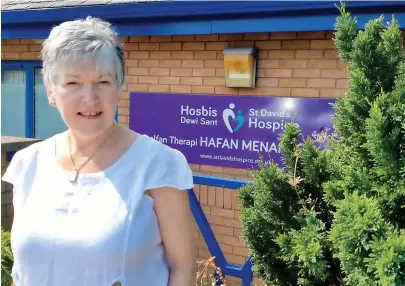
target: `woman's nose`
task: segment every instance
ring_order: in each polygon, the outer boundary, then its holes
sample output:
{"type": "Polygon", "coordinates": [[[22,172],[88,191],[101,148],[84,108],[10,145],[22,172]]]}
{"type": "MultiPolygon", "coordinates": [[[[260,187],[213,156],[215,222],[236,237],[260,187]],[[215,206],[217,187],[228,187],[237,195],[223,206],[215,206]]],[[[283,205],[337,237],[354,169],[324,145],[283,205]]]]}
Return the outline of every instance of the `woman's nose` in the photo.
{"type": "Polygon", "coordinates": [[[98,87],[94,84],[87,84],[83,86],[82,91],[82,99],[85,101],[90,102],[97,101],[99,98],[97,88],[98,87]]]}

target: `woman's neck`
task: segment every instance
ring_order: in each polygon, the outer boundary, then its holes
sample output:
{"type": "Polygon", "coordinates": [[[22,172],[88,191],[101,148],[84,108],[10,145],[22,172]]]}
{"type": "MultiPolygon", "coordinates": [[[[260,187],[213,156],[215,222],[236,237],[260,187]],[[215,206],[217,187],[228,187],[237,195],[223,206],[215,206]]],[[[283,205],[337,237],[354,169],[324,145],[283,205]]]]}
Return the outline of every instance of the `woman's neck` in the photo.
{"type": "Polygon", "coordinates": [[[97,136],[92,137],[88,136],[82,136],[70,130],[67,132],[68,140],[70,140],[70,146],[69,146],[71,154],[82,157],[88,156],[103,144],[108,143],[106,142],[111,140],[118,135],[118,127],[115,122],[103,132],[97,136]]]}

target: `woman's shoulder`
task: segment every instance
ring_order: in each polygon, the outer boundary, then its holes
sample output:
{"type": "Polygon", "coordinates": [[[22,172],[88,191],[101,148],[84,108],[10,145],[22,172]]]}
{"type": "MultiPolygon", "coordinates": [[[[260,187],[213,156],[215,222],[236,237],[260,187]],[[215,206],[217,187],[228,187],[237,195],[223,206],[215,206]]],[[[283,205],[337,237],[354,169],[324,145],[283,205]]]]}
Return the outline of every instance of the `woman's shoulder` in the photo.
{"type": "Polygon", "coordinates": [[[151,161],[157,162],[170,161],[177,161],[185,163],[187,163],[187,161],[183,153],[177,149],[174,148],[161,142],[156,140],[153,138],[146,135],[142,135],[143,139],[147,142],[143,146],[147,146],[148,152],[144,153],[147,154],[147,155],[151,161]]]}
{"type": "Polygon", "coordinates": [[[143,135],[144,145],[148,147],[144,154],[146,157],[147,164],[145,166],[147,169],[147,173],[149,180],[149,189],[165,186],[175,187],[181,189],[191,188],[193,186],[192,181],[192,173],[186,158],[182,152],[174,148],[154,139],[151,137],[143,135]]]}

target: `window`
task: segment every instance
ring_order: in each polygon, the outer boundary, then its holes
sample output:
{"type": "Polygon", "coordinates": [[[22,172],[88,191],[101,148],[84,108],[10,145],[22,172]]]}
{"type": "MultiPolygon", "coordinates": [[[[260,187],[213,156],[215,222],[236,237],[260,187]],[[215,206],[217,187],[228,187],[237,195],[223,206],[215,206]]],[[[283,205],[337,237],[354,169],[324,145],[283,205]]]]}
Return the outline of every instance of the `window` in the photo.
{"type": "Polygon", "coordinates": [[[49,105],[44,85],[42,80],[41,65],[40,61],[2,61],[2,71],[1,82],[2,86],[1,103],[1,135],[42,139],[48,138],[67,129],[57,109],[49,105]]]}

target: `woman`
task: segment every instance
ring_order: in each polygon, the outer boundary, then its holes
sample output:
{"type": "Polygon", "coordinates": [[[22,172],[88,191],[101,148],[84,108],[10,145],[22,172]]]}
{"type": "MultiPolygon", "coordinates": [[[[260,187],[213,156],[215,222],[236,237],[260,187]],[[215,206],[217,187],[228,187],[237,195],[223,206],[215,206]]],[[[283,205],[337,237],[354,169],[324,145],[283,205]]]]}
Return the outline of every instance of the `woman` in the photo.
{"type": "Polygon", "coordinates": [[[58,109],[68,128],[65,132],[24,149],[16,153],[3,178],[14,185],[14,196],[13,201],[15,213],[12,231],[12,245],[15,261],[12,273],[15,285],[34,286],[90,286],[133,285],[180,286],[195,285],[195,249],[192,243],[192,221],[186,189],[193,187],[191,171],[183,155],[179,152],[148,137],[117,125],[114,118],[125,76],[123,53],[118,37],[107,22],[89,17],[84,20],[70,21],[53,28],[42,49],[43,76],[50,104],[58,109]]]}

